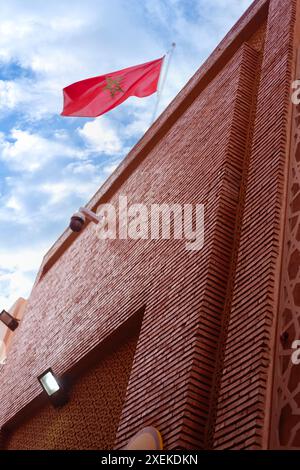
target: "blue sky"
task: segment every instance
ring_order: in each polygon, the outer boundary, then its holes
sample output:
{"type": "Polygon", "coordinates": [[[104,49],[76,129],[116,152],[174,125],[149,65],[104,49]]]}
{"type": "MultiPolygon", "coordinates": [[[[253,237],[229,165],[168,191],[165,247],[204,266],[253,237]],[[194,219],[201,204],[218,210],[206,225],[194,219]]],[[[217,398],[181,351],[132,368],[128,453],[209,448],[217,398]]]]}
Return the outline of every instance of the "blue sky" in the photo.
{"type": "Polygon", "coordinates": [[[71,214],[81,205],[85,204],[149,127],[156,96],[142,99],[132,98],[106,115],[96,119],[68,118],[59,116],[62,106],[62,88],[78,80],[114,71],[161,57],[174,40],[177,44],[159,110],[159,114],[177,94],[231,27],[252,2],[248,0],[63,0],[57,2],[44,2],[40,0],[11,0],[0,4],[0,281],[0,308],[9,308],[19,296],[28,297],[43,256],[67,226],[71,214]]]}

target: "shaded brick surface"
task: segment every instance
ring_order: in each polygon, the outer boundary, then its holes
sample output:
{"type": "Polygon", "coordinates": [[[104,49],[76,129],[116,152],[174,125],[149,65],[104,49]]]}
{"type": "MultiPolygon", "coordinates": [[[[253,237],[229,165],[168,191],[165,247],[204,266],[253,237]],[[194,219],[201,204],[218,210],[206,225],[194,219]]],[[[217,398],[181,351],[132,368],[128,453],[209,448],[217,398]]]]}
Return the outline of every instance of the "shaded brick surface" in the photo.
{"type": "Polygon", "coordinates": [[[43,449],[47,450],[56,449],[70,450],[75,449],[83,450],[88,449],[109,449],[113,447],[131,368],[137,342],[137,334],[129,335],[121,345],[112,345],[109,351],[99,354],[97,363],[87,370],[72,387],[68,403],[62,409],[55,409],[49,404],[43,406],[34,414],[25,420],[23,424],[9,434],[3,444],[6,450],[34,450],[43,449]]]}

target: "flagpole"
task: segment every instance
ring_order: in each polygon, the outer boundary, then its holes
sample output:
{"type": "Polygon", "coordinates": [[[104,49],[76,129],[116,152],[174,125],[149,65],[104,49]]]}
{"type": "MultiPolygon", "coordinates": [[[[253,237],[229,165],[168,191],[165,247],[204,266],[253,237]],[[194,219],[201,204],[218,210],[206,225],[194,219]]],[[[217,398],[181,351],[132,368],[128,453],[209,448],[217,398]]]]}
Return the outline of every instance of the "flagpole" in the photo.
{"type": "Polygon", "coordinates": [[[167,77],[170,66],[171,60],[175,50],[176,44],[174,41],[171,48],[168,52],[167,50],[166,56],[163,63],[162,69],[159,80],[157,93],[157,97],[153,114],[151,121],[150,126],[154,123],[157,114],[158,108],[167,77]],[[165,64],[165,71],[163,71],[164,66],[165,64]]]}

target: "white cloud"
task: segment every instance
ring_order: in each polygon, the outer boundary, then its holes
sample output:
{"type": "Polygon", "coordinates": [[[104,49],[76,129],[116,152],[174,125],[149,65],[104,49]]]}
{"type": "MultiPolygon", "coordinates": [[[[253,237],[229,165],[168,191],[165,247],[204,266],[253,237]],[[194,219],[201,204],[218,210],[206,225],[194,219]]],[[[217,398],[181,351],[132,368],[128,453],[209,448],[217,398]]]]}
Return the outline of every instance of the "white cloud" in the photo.
{"type": "Polygon", "coordinates": [[[42,118],[47,118],[60,113],[62,106],[62,99],[61,84],[54,79],[51,80],[44,78],[37,80],[26,78],[19,78],[15,80],[0,80],[0,110],[3,115],[12,111],[17,111],[19,115],[25,115],[28,120],[35,121],[42,118]]]}
{"type": "Polygon", "coordinates": [[[2,227],[1,236],[1,247],[6,246],[8,251],[14,246],[30,247],[36,243],[40,243],[45,239],[51,239],[53,244],[59,234],[67,227],[70,215],[93,196],[108,175],[108,162],[100,165],[89,160],[83,161],[72,161],[57,173],[48,172],[40,173],[25,173],[21,176],[17,175],[5,178],[6,189],[0,197],[0,222],[2,227]]]}
{"type": "MultiPolygon", "coordinates": [[[[22,100],[22,111],[28,114],[32,119],[58,113],[62,103],[62,88],[75,81],[132,65],[158,56],[163,50],[151,32],[136,20],[132,5],[120,0],[112,0],[108,3],[91,0],[84,2],[73,0],[71,9],[69,0],[63,0],[58,3],[15,0],[0,5],[0,61],[8,63],[12,61],[33,72],[35,76],[29,80],[30,87],[27,80],[21,80],[20,84],[26,93],[31,95],[31,100],[22,100]]],[[[137,10],[141,7],[137,4],[137,10]]]]}
{"type": "Polygon", "coordinates": [[[33,279],[32,272],[36,272],[39,268],[43,257],[49,245],[45,244],[33,247],[19,250],[15,249],[10,251],[4,250],[0,250],[0,304],[1,308],[9,309],[19,297],[28,297],[33,285],[33,279]]]}
{"type": "Polygon", "coordinates": [[[122,149],[122,143],[118,134],[117,129],[113,127],[112,123],[106,117],[102,117],[88,122],[82,128],[77,130],[79,134],[85,141],[88,144],[90,151],[95,152],[105,153],[109,155],[114,155],[119,153],[122,149]]]}
{"type": "Polygon", "coordinates": [[[8,81],[0,80],[0,109],[11,109],[15,108],[17,104],[23,100],[23,93],[21,88],[19,84],[12,80],[8,81]]]}
{"type": "MultiPolygon", "coordinates": [[[[13,61],[34,72],[35,76],[31,79],[24,79],[17,81],[23,92],[23,98],[17,89],[13,90],[14,98],[9,100],[11,106],[21,104],[21,111],[28,114],[32,120],[52,114],[58,114],[62,104],[61,88],[75,81],[132,65],[161,56],[173,41],[177,41],[177,50],[174,57],[170,75],[160,110],[172,99],[230,27],[252,0],[217,0],[213,2],[206,0],[196,0],[191,3],[177,0],[151,0],[126,2],[122,0],[112,0],[108,2],[93,0],[81,1],[73,0],[71,9],[69,0],[61,0],[59,4],[32,0],[11,0],[0,6],[0,61],[8,62],[13,61]]],[[[12,92],[7,90],[7,101],[12,92]]],[[[1,85],[7,89],[11,85],[1,85]]]]}
{"type": "Polygon", "coordinates": [[[85,152],[74,147],[56,140],[50,140],[26,130],[12,129],[9,136],[9,139],[6,139],[3,134],[0,134],[0,159],[13,169],[20,171],[32,172],[40,169],[48,162],[56,158],[68,157],[69,158],[82,158],[85,152]]]}
{"type": "Polygon", "coordinates": [[[82,176],[90,176],[88,177],[95,175],[99,170],[95,164],[90,160],[84,160],[86,161],[81,161],[73,162],[67,165],[65,169],[65,175],[70,174],[82,176]]]}
{"type": "Polygon", "coordinates": [[[121,130],[122,134],[125,138],[135,138],[140,136],[144,134],[148,129],[152,123],[153,113],[156,106],[156,97],[152,97],[155,99],[150,100],[146,103],[145,101],[136,99],[132,103],[128,103],[126,111],[130,117],[131,122],[123,126],[121,130]]]}
{"type": "Polygon", "coordinates": [[[6,207],[9,209],[11,209],[16,212],[21,212],[22,208],[22,204],[20,200],[14,195],[11,195],[11,197],[9,197],[6,203],[6,207]]]}
{"type": "MultiPolygon", "coordinates": [[[[56,183],[45,183],[39,186],[38,189],[41,193],[47,194],[47,207],[58,204],[62,203],[65,199],[71,196],[76,196],[84,200],[90,198],[97,188],[101,181],[100,177],[96,182],[94,178],[87,183],[86,177],[83,181],[79,178],[75,179],[67,179],[56,183]]],[[[46,216],[46,210],[45,213],[46,216]]]]}

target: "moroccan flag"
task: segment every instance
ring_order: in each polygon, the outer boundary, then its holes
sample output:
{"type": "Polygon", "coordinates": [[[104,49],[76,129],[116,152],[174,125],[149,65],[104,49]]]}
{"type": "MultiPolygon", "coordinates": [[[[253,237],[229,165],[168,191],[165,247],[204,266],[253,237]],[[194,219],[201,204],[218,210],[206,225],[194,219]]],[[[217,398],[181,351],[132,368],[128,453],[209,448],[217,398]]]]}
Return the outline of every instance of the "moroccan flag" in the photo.
{"type": "Polygon", "coordinates": [[[158,83],[164,57],[144,64],[127,68],[119,71],[96,77],[91,78],[74,83],[63,89],[64,101],[64,107],[61,115],[66,116],[95,117],[99,116],[118,106],[130,96],[145,97],[150,95],[157,91],[158,83]]]}

